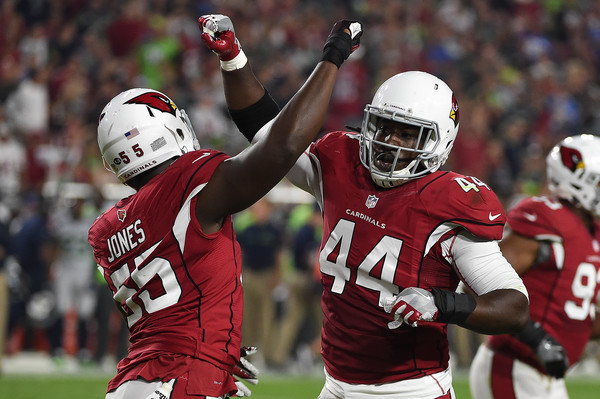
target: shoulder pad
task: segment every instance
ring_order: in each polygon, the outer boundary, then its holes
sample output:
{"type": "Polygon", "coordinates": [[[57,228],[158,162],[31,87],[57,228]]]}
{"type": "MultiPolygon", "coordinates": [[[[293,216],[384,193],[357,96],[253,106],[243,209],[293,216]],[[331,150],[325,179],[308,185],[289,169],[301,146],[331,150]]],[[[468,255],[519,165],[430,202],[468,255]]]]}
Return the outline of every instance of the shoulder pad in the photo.
{"type": "Polygon", "coordinates": [[[506,219],[504,208],[494,192],[487,184],[475,177],[462,175],[452,172],[437,171],[428,176],[423,178],[423,183],[420,189],[420,198],[425,204],[431,214],[444,221],[459,224],[475,235],[487,239],[501,239],[506,219]]]}

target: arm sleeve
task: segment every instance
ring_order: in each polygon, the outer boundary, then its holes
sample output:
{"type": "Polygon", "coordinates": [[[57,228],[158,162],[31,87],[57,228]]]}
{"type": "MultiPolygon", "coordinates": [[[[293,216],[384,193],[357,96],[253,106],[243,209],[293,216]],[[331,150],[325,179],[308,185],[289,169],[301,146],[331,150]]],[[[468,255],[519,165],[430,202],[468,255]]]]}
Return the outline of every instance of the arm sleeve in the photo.
{"type": "Polygon", "coordinates": [[[307,149],[299,158],[286,176],[286,177],[293,185],[313,195],[320,206],[323,210],[323,195],[322,182],[319,162],[313,154],[307,149]]]}
{"type": "Polygon", "coordinates": [[[462,233],[445,240],[441,243],[444,256],[448,258],[455,267],[462,281],[479,296],[498,289],[514,289],[522,293],[528,298],[527,290],[522,280],[507,260],[503,256],[497,241],[485,241],[469,235],[462,233]]]}
{"type": "Polygon", "coordinates": [[[249,142],[252,142],[254,137],[261,128],[268,122],[277,116],[280,110],[278,105],[265,89],[265,93],[261,99],[248,107],[238,110],[228,109],[231,118],[243,135],[247,138],[249,142]]]}

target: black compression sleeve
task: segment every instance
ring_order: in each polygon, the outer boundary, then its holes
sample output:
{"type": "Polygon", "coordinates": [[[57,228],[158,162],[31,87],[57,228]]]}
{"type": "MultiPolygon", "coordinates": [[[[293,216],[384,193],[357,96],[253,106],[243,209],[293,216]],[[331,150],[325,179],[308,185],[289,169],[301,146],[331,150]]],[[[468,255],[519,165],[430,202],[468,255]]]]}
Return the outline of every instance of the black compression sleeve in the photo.
{"type": "Polygon", "coordinates": [[[279,106],[266,90],[264,96],[257,102],[247,107],[240,110],[227,109],[233,121],[244,136],[251,142],[258,130],[277,115],[279,111],[279,106]]]}

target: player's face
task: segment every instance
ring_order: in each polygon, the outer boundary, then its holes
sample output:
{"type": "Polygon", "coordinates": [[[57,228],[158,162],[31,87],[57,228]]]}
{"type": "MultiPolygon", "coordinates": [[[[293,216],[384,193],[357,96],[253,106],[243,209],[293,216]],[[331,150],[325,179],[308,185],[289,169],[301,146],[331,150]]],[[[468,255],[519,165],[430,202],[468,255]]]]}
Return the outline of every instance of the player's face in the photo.
{"type": "MultiPolygon", "coordinates": [[[[373,144],[374,156],[375,160],[374,164],[380,171],[389,172],[392,168],[398,149],[394,147],[400,147],[414,149],[420,149],[422,145],[419,141],[420,128],[416,126],[396,122],[386,119],[380,118],[377,123],[377,128],[374,139],[378,142],[389,144],[391,146],[387,146],[375,143],[373,144]]],[[[396,170],[400,170],[406,167],[417,157],[418,153],[413,151],[401,150],[400,149],[397,162],[394,168],[396,170]]]]}

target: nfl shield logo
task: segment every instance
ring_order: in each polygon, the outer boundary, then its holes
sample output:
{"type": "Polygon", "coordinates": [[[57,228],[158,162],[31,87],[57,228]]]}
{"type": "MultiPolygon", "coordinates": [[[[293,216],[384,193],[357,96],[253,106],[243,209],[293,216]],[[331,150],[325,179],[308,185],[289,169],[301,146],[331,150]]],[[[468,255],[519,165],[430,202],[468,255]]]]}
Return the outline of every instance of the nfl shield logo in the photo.
{"type": "Polygon", "coordinates": [[[118,209],[117,212],[117,216],[119,221],[124,222],[124,221],[126,217],[126,210],[124,209],[118,209]]]}
{"type": "Polygon", "coordinates": [[[374,195],[369,195],[367,199],[365,204],[367,207],[368,208],[374,208],[376,205],[378,201],[378,197],[377,197],[374,195]]]}

